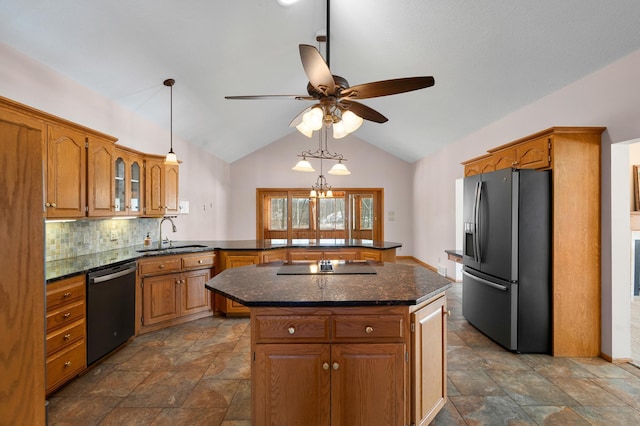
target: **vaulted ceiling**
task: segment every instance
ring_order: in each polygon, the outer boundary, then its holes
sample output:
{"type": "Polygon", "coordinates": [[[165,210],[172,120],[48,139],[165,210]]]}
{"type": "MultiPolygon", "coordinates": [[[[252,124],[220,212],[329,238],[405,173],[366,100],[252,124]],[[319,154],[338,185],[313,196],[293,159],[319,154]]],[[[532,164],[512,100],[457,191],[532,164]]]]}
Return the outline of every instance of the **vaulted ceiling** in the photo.
{"type": "MultiPolygon", "coordinates": [[[[168,129],[169,125],[169,89],[161,83],[168,77],[176,80],[173,92],[173,132],[230,163],[297,130],[287,126],[311,102],[287,100],[233,101],[224,99],[225,95],[306,94],[307,80],[299,58],[298,44],[317,44],[315,35],[326,32],[326,0],[301,0],[290,6],[282,6],[274,0],[55,0],[0,0],[0,41],[168,129]]],[[[330,60],[332,73],[345,77],[351,85],[400,77],[435,76],[434,88],[361,101],[390,118],[385,124],[367,122],[355,133],[358,137],[410,163],[640,48],[640,2],[636,0],[335,0],[331,1],[330,60]]]]}

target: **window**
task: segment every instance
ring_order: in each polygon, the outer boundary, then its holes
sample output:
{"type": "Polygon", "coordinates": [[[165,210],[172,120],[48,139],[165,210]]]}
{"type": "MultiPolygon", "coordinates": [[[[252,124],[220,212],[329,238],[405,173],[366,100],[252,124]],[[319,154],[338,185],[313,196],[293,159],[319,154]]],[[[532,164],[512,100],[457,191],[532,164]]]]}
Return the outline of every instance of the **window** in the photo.
{"type": "Polygon", "coordinates": [[[347,189],[333,190],[334,197],[320,198],[310,198],[308,190],[294,189],[257,189],[257,239],[350,239],[383,240],[383,226],[380,220],[382,210],[383,189],[347,189]]]}

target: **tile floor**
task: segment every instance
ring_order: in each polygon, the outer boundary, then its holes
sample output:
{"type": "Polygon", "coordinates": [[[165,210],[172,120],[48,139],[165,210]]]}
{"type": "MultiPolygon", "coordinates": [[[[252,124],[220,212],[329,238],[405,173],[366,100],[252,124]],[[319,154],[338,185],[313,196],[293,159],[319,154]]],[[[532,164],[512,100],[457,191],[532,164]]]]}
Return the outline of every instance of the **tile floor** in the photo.
{"type": "MultiPolygon", "coordinates": [[[[249,357],[250,337],[248,320],[211,317],[143,335],[64,387],[50,398],[49,425],[210,425],[241,426],[250,425],[250,374],[249,357]]],[[[598,358],[555,358],[544,355],[518,355],[506,351],[475,330],[461,315],[461,284],[455,282],[447,297],[451,314],[448,323],[448,389],[449,401],[432,424],[437,425],[567,425],[640,425],[640,369],[627,364],[615,365],[598,358]]]]}

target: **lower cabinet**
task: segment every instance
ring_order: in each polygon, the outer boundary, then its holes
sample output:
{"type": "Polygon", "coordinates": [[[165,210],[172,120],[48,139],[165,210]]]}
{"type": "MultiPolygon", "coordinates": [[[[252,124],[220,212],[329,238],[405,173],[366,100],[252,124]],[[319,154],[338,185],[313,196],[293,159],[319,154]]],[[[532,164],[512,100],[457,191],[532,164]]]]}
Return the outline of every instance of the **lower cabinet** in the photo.
{"type": "Polygon", "coordinates": [[[251,308],[252,349],[252,417],[255,425],[347,425],[352,426],[427,425],[446,403],[446,341],[445,296],[439,296],[418,306],[290,308],[251,308]]]}
{"type": "Polygon", "coordinates": [[[80,275],[59,281],[47,285],[46,292],[46,391],[47,395],[72,379],[86,368],[86,280],[85,275],[80,275]]]}
{"type": "Polygon", "coordinates": [[[212,277],[215,266],[215,254],[211,252],[206,252],[181,256],[175,255],[154,257],[140,260],[138,265],[139,285],[138,309],[140,313],[140,320],[138,326],[138,333],[150,331],[211,314],[212,310],[212,295],[205,287],[206,282],[212,277]]]}

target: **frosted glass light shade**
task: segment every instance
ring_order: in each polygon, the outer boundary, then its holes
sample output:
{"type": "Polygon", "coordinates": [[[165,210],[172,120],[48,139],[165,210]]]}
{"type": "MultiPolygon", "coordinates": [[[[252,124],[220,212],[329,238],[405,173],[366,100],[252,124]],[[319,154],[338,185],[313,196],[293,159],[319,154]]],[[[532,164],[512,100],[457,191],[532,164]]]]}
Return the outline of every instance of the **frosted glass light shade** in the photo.
{"type": "Polygon", "coordinates": [[[296,126],[296,129],[306,136],[306,137],[311,138],[313,133],[313,130],[306,125],[303,120],[303,122],[302,122],[296,126]]]}
{"type": "Polygon", "coordinates": [[[364,120],[360,117],[354,113],[350,111],[345,111],[342,115],[342,121],[344,128],[347,133],[351,133],[358,129],[362,125],[364,120]]]}
{"type": "Polygon", "coordinates": [[[318,130],[322,128],[323,122],[323,117],[324,115],[322,109],[318,107],[315,107],[303,115],[302,122],[309,128],[313,130],[318,130]]]}
{"type": "Polygon", "coordinates": [[[170,151],[167,155],[165,159],[165,164],[175,165],[179,164],[178,161],[176,154],[172,151],[170,151]]]}
{"type": "Polygon", "coordinates": [[[352,173],[346,168],[346,167],[343,163],[339,162],[333,166],[328,172],[329,174],[336,175],[348,175],[352,173]]]}
{"type": "Polygon", "coordinates": [[[343,122],[344,121],[339,121],[337,122],[332,124],[333,130],[333,138],[335,139],[339,139],[345,137],[348,133],[345,129],[343,122]]]}
{"type": "Polygon", "coordinates": [[[307,160],[303,158],[302,160],[298,161],[298,162],[292,169],[292,170],[304,172],[315,172],[315,170],[307,160]]]}

